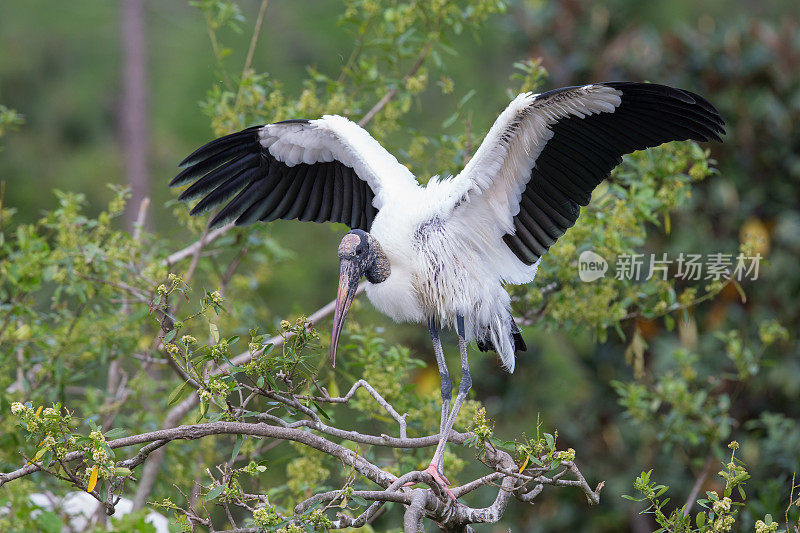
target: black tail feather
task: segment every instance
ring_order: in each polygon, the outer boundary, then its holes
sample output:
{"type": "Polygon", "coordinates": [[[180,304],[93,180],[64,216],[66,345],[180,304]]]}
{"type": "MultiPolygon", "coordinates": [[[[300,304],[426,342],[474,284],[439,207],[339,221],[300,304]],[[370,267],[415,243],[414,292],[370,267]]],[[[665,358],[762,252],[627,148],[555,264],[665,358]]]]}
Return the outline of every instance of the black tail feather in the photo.
{"type": "MultiPolygon", "coordinates": [[[[515,321],[511,317],[512,327],[512,332],[514,343],[514,348],[515,352],[527,352],[527,346],[515,321]]],[[[482,339],[476,339],[478,349],[483,352],[492,351],[497,351],[492,341],[490,335],[482,339]]]]}

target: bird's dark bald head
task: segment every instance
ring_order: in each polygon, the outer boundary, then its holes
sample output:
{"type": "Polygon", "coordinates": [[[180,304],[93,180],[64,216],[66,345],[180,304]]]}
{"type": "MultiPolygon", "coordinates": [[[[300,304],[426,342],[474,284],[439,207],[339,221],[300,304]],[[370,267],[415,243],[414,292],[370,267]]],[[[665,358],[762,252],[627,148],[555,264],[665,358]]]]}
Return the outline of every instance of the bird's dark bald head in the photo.
{"type": "Polygon", "coordinates": [[[370,255],[371,241],[367,233],[360,229],[356,229],[347,233],[342,240],[338,249],[338,253],[340,260],[365,260],[370,255]]]}
{"type": "Polygon", "coordinates": [[[372,283],[379,283],[385,280],[390,274],[389,262],[377,240],[371,234],[359,229],[354,229],[346,234],[339,245],[338,254],[341,264],[348,264],[348,269],[359,276],[364,275],[372,283]]]}

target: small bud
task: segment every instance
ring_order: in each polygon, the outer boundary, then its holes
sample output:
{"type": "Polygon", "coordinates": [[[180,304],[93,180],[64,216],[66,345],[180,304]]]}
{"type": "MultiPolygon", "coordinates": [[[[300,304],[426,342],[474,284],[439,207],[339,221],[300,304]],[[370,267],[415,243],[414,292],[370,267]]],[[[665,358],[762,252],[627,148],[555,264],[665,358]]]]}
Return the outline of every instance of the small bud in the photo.
{"type": "Polygon", "coordinates": [[[729,497],[725,497],[721,500],[715,501],[713,504],[713,510],[717,515],[722,514],[730,510],[732,501],[729,497]]]}
{"type": "Polygon", "coordinates": [[[22,403],[18,402],[13,402],[11,406],[11,410],[14,415],[16,416],[20,414],[25,411],[25,407],[22,403]]]}
{"type": "Polygon", "coordinates": [[[258,508],[253,513],[253,519],[256,525],[260,527],[268,527],[277,525],[281,522],[281,518],[272,507],[258,508]]]}
{"type": "Polygon", "coordinates": [[[286,320],[282,320],[280,324],[281,328],[285,331],[287,331],[291,328],[291,324],[290,322],[286,320]]]}
{"type": "Polygon", "coordinates": [[[108,459],[108,455],[105,449],[101,448],[97,448],[99,449],[94,450],[92,454],[92,458],[95,463],[101,464],[105,463],[108,459]]]}
{"type": "Polygon", "coordinates": [[[164,284],[160,284],[157,288],[156,290],[159,295],[163,295],[162,296],[167,294],[167,289],[165,285],[164,284]]]}
{"type": "Polygon", "coordinates": [[[188,346],[197,342],[197,339],[191,335],[185,335],[181,337],[181,341],[183,344],[188,346]]]}
{"type": "Polygon", "coordinates": [[[575,450],[571,448],[566,449],[568,450],[562,451],[557,451],[554,455],[555,458],[564,461],[568,462],[570,461],[574,461],[576,454],[575,450]]]}

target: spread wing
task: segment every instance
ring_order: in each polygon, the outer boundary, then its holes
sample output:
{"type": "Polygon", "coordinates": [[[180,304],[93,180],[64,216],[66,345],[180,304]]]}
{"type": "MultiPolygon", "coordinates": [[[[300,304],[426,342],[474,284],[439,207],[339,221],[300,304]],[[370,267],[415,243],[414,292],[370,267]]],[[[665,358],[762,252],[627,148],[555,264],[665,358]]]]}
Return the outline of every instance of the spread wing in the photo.
{"type": "Polygon", "coordinates": [[[249,128],[214,140],[189,155],[179,166],[185,169],[170,182],[171,187],[190,185],[178,198],[187,201],[199,200],[190,213],[195,215],[222,207],[210,223],[213,228],[232,221],[241,226],[261,220],[292,219],[320,222],[337,222],[368,231],[378,211],[396,190],[419,186],[414,176],[361,127],[343,117],[327,115],[318,120],[291,120],[249,128]]]}
{"type": "Polygon", "coordinates": [[[559,89],[538,95],[520,94],[498,118],[474,156],[453,182],[459,199],[451,215],[466,225],[471,218],[492,223],[481,226],[494,228],[496,235],[484,235],[483,239],[501,245],[499,238],[523,265],[533,265],[575,222],[582,206],[588,205],[593,189],[621,162],[623,154],[676,140],[721,141],[724,122],[713,105],[697,94],[661,85],[629,82],[610,82],[559,89]]]}

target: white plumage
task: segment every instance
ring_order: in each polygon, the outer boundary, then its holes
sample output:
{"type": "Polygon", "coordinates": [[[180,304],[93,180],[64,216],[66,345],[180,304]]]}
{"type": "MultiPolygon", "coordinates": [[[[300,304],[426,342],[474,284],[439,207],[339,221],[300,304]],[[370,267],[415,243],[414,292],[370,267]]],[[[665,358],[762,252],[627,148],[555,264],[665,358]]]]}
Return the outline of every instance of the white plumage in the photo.
{"type": "Polygon", "coordinates": [[[443,444],[471,383],[464,341],[477,340],[480,350],[495,349],[508,372],[515,369],[515,351],[526,347],[511,316],[509,296],[502,285],[532,282],[543,254],[572,225],[594,189],[620,161],[623,154],[673,140],[720,140],[724,122],[712,104],[694,93],[660,85],[623,82],[611,82],[559,89],[541,94],[522,93],[501,113],[471,160],[456,177],[432,177],[423,188],[409,170],[358,125],[341,116],[327,115],[315,120],[293,120],[255,127],[212,141],[181,162],[185,169],[171,182],[173,186],[189,184],[181,199],[200,199],[192,214],[223,206],[211,222],[212,226],[235,220],[240,226],[259,220],[291,219],[342,222],[353,228],[340,245],[341,276],[331,353],[333,359],[339,330],[362,274],[368,278],[367,296],[376,308],[396,321],[428,322],[443,383],[442,439],[431,465],[431,475],[440,475],[443,444]],[[451,326],[459,332],[462,368],[464,375],[453,410],[446,416],[451,387],[438,336],[439,325],[451,326]]]}

